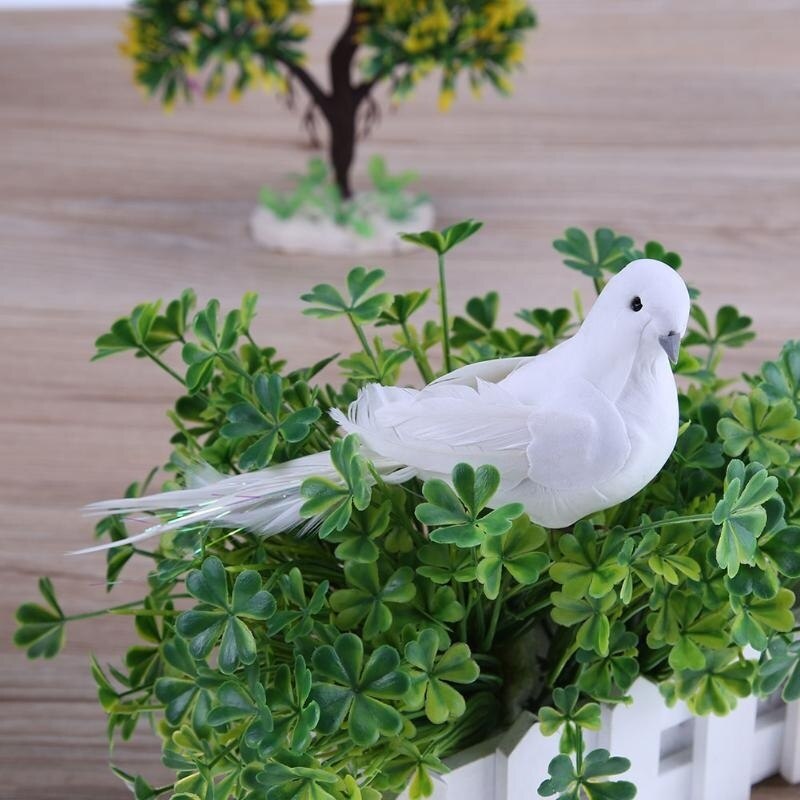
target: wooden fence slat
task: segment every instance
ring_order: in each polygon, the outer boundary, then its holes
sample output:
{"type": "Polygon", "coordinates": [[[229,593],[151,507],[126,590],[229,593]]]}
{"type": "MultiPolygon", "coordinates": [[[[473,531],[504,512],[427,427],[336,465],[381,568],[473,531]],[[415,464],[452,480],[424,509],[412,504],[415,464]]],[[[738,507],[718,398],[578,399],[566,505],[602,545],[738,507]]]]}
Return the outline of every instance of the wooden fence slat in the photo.
{"type": "Polygon", "coordinates": [[[781,776],[790,783],[800,783],[800,700],[787,704],[780,770],[781,776]]]}
{"type": "Polygon", "coordinates": [[[640,787],[640,796],[648,798],[653,796],[641,787],[654,787],[657,781],[659,768],[662,715],[665,705],[657,687],[649,681],[639,680],[631,688],[629,693],[633,700],[633,704],[610,707],[603,707],[602,726],[599,736],[599,746],[606,748],[614,755],[628,758],[631,762],[631,767],[624,777],[640,787]]]}
{"type": "MultiPolygon", "coordinates": [[[[789,783],[800,783],[800,702],[788,704],[782,719],[779,708],[764,707],[758,716],[758,700],[754,696],[740,701],[735,710],[725,717],[693,717],[682,702],[668,709],[656,685],[642,678],[635,683],[629,693],[633,700],[632,704],[602,708],[602,730],[585,735],[587,750],[602,747],[631,761],[631,768],[624,777],[638,786],[638,796],[644,800],[749,800],[752,785],[780,767],[781,774],[789,783]]],[[[538,800],[538,786],[547,777],[550,760],[558,754],[559,736],[543,737],[533,714],[525,711],[507,731],[445,760],[452,772],[435,777],[434,800],[538,800]]],[[[399,800],[408,800],[407,791],[399,800]]]]}
{"type": "Polygon", "coordinates": [[[751,783],[753,745],[757,705],[755,696],[740,700],[735,710],[724,717],[711,716],[697,718],[693,754],[692,787],[691,800],[749,800],[751,783]]]}
{"type": "Polygon", "coordinates": [[[537,790],[541,782],[547,778],[549,762],[558,754],[559,735],[544,737],[535,723],[535,716],[527,711],[523,713],[500,740],[495,763],[495,797],[499,800],[510,798],[514,800],[536,800],[539,796],[537,790]]]}
{"type": "Polygon", "coordinates": [[[467,800],[473,798],[477,800],[495,800],[495,773],[496,751],[502,738],[501,734],[471,747],[446,759],[446,763],[451,771],[444,776],[447,786],[449,800],[467,800]]]}

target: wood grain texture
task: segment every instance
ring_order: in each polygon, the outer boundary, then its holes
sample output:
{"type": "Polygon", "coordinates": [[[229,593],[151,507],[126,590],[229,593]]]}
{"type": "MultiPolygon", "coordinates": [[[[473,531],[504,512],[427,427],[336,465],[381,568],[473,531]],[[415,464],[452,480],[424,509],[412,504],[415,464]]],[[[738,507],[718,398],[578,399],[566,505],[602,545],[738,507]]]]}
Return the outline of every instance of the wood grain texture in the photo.
{"type": "MultiPolygon", "coordinates": [[[[70,613],[103,605],[102,557],[65,558],[63,552],[88,543],[90,528],[77,511],[86,501],[112,496],[166,457],[169,425],[163,413],[176,392],[168,377],[125,357],[89,366],[92,340],[114,318],[145,298],[169,297],[191,284],[201,296],[235,304],[246,288],[263,294],[256,332],[297,364],[352,346],[345,326],[310,322],[299,315],[299,293],[319,281],[340,281],[349,259],[282,257],[259,251],[246,236],[245,221],[262,182],[278,186],[309,157],[296,119],[273,98],[253,95],[238,105],[201,103],[166,116],[139,97],[115,48],[122,15],[114,12],[1,13],[0,18],[0,440],[0,554],[3,580],[0,589],[0,797],[7,800],[118,799],[129,796],[106,768],[105,723],[88,674],[86,652],[112,661],[134,637],[125,619],[105,619],[73,626],[65,654],[55,662],[30,664],[10,647],[13,608],[35,594],[35,577],[49,573],[70,613]]],[[[517,308],[567,303],[581,277],[560,267],[549,243],[568,225],[608,225],[661,240],[684,254],[686,278],[702,288],[709,308],[733,301],[754,317],[760,339],[730,360],[730,369],[753,369],[798,330],[800,226],[800,4],[786,0],[541,0],[540,28],[530,39],[528,64],[513,99],[461,97],[449,115],[436,114],[432,84],[399,110],[386,108],[383,122],[361,151],[357,184],[369,153],[385,153],[392,169],[417,168],[445,224],[470,215],[486,220],[486,230],[452,258],[453,307],[474,294],[500,288],[507,320],[517,308]]],[[[381,260],[394,291],[431,284],[434,264],[422,254],[381,260]]],[[[155,742],[145,734],[114,752],[115,763],[158,780],[155,742]]],[[[343,9],[327,8],[315,13],[312,65],[317,67],[343,9]]],[[[753,792],[758,800],[799,797],[799,790],[771,781],[753,792]]],[[[137,596],[142,573],[132,569],[115,592],[119,602],[137,596]]]]}

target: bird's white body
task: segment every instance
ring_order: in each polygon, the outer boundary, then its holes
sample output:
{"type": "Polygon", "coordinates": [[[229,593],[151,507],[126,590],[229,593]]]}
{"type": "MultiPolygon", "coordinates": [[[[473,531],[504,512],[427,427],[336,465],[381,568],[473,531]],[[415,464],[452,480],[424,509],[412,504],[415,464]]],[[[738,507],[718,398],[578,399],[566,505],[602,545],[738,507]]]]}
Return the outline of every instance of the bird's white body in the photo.
{"type": "MultiPolygon", "coordinates": [[[[633,262],[610,280],[575,336],[539,356],[487,361],[457,369],[420,390],[367,385],[345,415],[336,409],[331,413],[345,432],[358,434],[365,454],[389,482],[403,482],[411,477],[448,479],[456,463],[497,466],[502,484],[491,505],[520,501],[533,521],[551,528],[564,527],[589,514],[627,500],[656,476],[674,448],[679,424],[677,392],[667,353],[676,357],[679,338],[686,330],[690,300],[683,280],[671,268],[659,262],[645,259],[633,262]]],[[[300,484],[314,473],[337,479],[326,454],[317,454],[258,471],[155,496],[96,504],[91,510],[107,513],[177,509],[181,515],[149,528],[137,539],[197,521],[246,528],[269,535],[300,524],[300,484]]]]}
{"type": "Polygon", "coordinates": [[[411,468],[418,477],[448,479],[455,463],[494,464],[501,472],[501,486],[491,505],[520,501],[533,521],[548,527],[561,528],[592,512],[615,505],[636,493],[657,474],[673,450],[678,430],[678,407],[675,383],[666,353],[643,341],[626,369],[593,369],[591,349],[583,339],[589,332],[584,330],[541,356],[483,362],[460,369],[419,390],[371,385],[364,389],[346,417],[337,411],[333,414],[345,431],[359,435],[368,455],[411,468]]]}

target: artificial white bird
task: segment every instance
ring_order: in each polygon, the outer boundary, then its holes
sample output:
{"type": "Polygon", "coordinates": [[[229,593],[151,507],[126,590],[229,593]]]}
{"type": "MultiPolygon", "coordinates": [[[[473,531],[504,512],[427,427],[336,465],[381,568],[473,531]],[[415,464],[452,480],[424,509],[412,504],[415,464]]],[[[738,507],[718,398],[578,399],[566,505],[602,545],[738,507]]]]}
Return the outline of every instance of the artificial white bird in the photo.
{"type": "MultiPolygon", "coordinates": [[[[363,453],[387,482],[400,483],[412,477],[450,479],[452,468],[461,461],[476,467],[489,463],[499,470],[502,482],[490,505],[520,502],[533,521],[551,529],[565,527],[585,516],[628,499],[653,479],[670,455],[676,441],[679,422],[677,391],[669,362],[677,360],[679,342],[687,327],[690,301],[685,283],[672,268],[656,260],[644,259],[631,262],[608,282],[574,336],[539,356],[492,360],[461,367],[420,390],[371,384],[364,387],[346,415],[336,409],[330,413],[346,433],[357,433],[363,453]]],[[[127,541],[134,541],[191,524],[206,523],[270,535],[300,527],[301,483],[313,475],[339,480],[326,451],[233,477],[194,475],[192,488],[139,498],[100,502],[88,508],[94,513],[175,512],[173,518],[152,526],[127,541]]]]}

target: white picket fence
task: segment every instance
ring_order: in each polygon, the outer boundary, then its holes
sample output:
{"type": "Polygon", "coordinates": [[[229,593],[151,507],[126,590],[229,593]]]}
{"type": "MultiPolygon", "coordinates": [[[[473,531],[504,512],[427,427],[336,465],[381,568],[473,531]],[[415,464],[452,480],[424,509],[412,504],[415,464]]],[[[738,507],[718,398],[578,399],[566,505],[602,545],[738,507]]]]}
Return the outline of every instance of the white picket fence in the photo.
{"type": "MultiPolygon", "coordinates": [[[[622,777],[637,784],[639,800],[749,800],[751,786],[778,772],[790,783],[800,783],[800,701],[785,705],[778,697],[763,702],[751,697],[740,701],[734,711],[725,717],[694,717],[682,702],[668,709],[655,685],[640,678],[631,689],[632,705],[603,708],[602,730],[587,737],[589,748],[604,747],[614,755],[630,758],[632,768],[622,777]]],[[[548,762],[558,753],[558,735],[544,738],[530,713],[524,712],[508,730],[446,760],[452,771],[435,779],[434,800],[538,800],[538,784],[547,777],[548,762]]]]}

